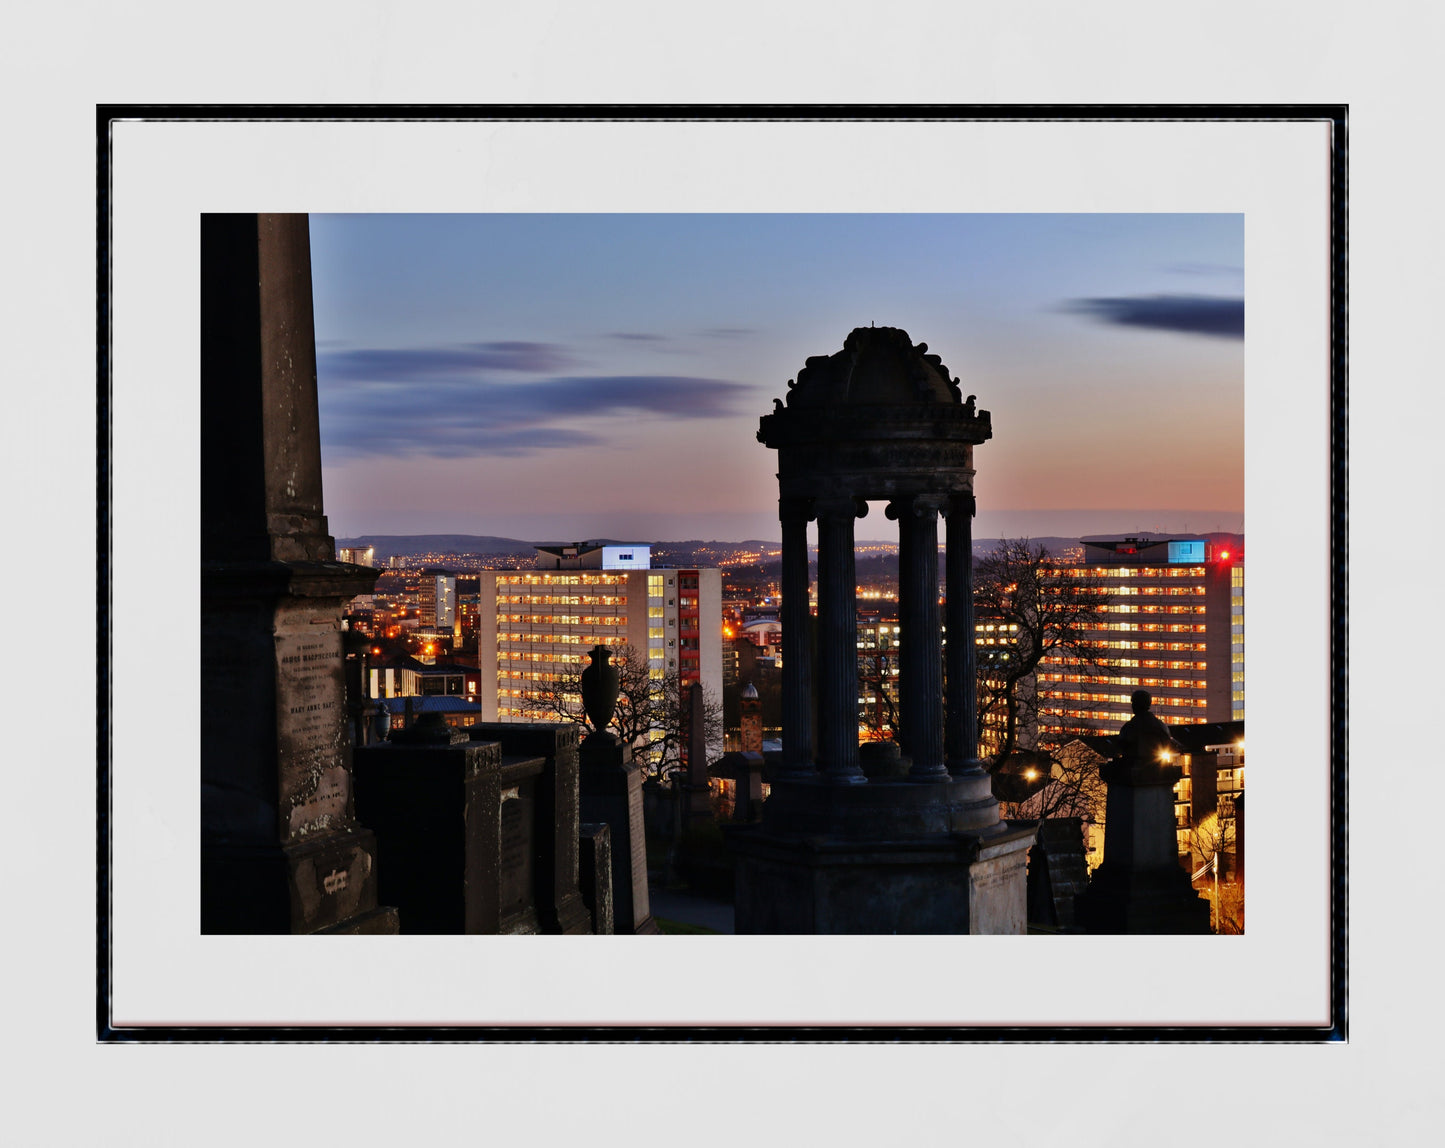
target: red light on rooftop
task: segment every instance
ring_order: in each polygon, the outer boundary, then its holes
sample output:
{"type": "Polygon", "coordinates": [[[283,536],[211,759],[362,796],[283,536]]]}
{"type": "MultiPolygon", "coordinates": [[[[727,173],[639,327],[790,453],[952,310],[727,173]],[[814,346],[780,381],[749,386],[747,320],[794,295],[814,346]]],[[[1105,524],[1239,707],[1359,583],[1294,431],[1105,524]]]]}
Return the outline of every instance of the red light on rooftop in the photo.
{"type": "Polygon", "coordinates": [[[1230,552],[1226,550],[1221,552],[1221,560],[1228,560],[1230,557],[1230,552]]]}

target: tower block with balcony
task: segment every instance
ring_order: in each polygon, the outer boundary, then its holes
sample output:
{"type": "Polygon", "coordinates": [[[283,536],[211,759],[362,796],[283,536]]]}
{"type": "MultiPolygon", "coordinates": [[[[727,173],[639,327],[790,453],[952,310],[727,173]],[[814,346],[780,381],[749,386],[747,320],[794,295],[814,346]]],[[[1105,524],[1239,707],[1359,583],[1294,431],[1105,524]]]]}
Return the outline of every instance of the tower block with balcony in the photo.
{"type": "Polygon", "coordinates": [[[972,597],[973,447],[992,437],[990,415],[962,396],[941,360],[898,328],[855,328],[839,353],[811,358],[772,413],[762,418],[757,439],[777,452],[782,536],[783,759],[758,826],[736,833],[736,925],[738,933],[1023,933],[1025,926],[1025,864],[1033,830],[1012,830],[1002,821],[976,748],[972,597]],[[902,768],[865,774],[859,752],[854,523],[877,500],[899,524],[901,661],[900,686],[902,768]],[[810,652],[808,522],[818,522],[817,665],[810,652]],[[946,525],[946,616],[941,619],[937,576],[940,517],[946,525]],[[941,621],[952,635],[945,667],[941,621]]]}

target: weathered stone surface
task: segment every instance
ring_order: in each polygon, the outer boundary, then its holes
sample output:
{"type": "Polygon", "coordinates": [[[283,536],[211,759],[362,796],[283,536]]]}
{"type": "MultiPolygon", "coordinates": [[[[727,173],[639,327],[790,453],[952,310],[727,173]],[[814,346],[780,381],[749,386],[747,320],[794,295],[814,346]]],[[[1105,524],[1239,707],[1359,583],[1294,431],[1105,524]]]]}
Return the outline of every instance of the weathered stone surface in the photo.
{"type": "Polygon", "coordinates": [[[409,934],[498,933],[540,933],[535,901],[535,833],[537,780],[545,771],[541,758],[503,758],[499,743],[467,742],[443,746],[385,744],[356,750],[357,813],[376,831],[379,855],[385,859],[379,884],[379,897],[400,910],[402,931],[409,934]]]}
{"type": "Polygon", "coordinates": [[[591,915],[593,934],[611,934],[615,931],[612,887],[611,830],[607,824],[588,822],[581,825],[580,877],[583,901],[591,915]]]}
{"type": "Polygon", "coordinates": [[[379,572],[334,562],[322,502],[306,216],[206,215],[201,226],[202,569],[201,762],[202,928],[208,932],[284,932],[345,931],[349,919],[386,922],[395,916],[375,915],[374,840],[354,819],[341,621],[344,603],[371,589],[379,572]]]}
{"type": "Polygon", "coordinates": [[[742,861],[736,871],[735,928],[739,934],[912,934],[1023,933],[1025,929],[1023,869],[1032,837],[1031,830],[1003,832],[984,842],[975,834],[897,841],[856,842],[837,839],[788,840],[756,835],[745,838],[736,830],[729,835],[742,861]]]}
{"type": "Polygon", "coordinates": [[[579,885],[579,832],[580,814],[578,732],[574,725],[549,723],[483,723],[467,728],[467,735],[475,740],[496,741],[506,756],[539,756],[545,765],[536,787],[536,911],[543,933],[581,934],[589,931],[592,925],[579,885]]]}
{"type": "Polygon", "coordinates": [[[1067,930],[1076,925],[1076,902],[1089,885],[1082,824],[1080,818],[1046,818],[1039,825],[1036,845],[1030,856],[1028,872],[1029,921],[1067,930]]]}

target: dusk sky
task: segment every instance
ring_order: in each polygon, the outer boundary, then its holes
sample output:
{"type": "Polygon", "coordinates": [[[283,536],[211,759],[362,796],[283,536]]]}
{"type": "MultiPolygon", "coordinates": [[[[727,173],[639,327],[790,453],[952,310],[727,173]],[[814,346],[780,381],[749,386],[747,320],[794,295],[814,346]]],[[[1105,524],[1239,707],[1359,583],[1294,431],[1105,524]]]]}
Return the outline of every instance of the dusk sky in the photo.
{"type": "MultiPolygon", "coordinates": [[[[835,353],[854,326],[899,326],[932,351],[993,416],[994,438],[976,449],[977,537],[1149,530],[1243,530],[1244,230],[1243,215],[574,215],[537,215],[312,215],[311,229],[325,499],[333,535],[447,533],[498,535],[536,541],[610,537],[631,540],[777,538],[775,455],[754,440],[758,424],[810,356],[835,353]]],[[[877,509],[858,525],[859,539],[894,538],[894,527],[877,509]]]]}

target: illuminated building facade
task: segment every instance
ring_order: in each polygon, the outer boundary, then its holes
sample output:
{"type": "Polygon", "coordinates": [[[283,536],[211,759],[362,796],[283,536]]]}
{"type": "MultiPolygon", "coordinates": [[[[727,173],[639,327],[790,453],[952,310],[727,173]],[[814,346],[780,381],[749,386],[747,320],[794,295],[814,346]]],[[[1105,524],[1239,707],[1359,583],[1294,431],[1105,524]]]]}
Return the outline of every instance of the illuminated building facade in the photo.
{"type": "Polygon", "coordinates": [[[898,708],[898,684],[902,635],[896,608],[890,612],[859,608],[857,623],[857,642],[859,669],[860,738],[864,740],[878,740],[894,735],[898,708]]]}
{"type": "MultiPolygon", "coordinates": [[[[550,569],[480,571],[478,578],[478,657],[483,721],[555,721],[557,716],[528,705],[528,694],[563,675],[575,673],[587,664],[587,651],[599,644],[614,650],[626,644],[646,655],[650,674],[658,679],[675,669],[684,685],[699,681],[716,698],[722,693],[721,577],[718,568],[691,569],[608,567],[582,543],[583,553],[570,555],[573,564],[557,567],[557,547],[539,547],[539,557],[550,569]]],[[[623,547],[633,563],[639,551],[646,559],[647,547],[623,547]]]]}
{"type": "Polygon", "coordinates": [[[423,573],[419,588],[419,625],[430,628],[449,629],[454,627],[456,619],[457,577],[442,571],[428,570],[423,573]]]}
{"type": "Polygon", "coordinates": [[[1112,672],[1102,674],[1070,657],[1044,661],[1037,675],[1036,687],[1043,701],[1041,723],[1050,732],[1113,732],[1131,716],[1130,694],[1139,687],[1151,692],[1154,712],[1170,727],[1244,720],[1244,569],[1242,540],[1236,545],[1217,544],[1205,539],[1152,536],[1081,539],[1083,560],[1062,565],[1070,574],[1096,582],[1105,598],[1104,615],[1088,623],[1093,647],[1112,672]]]}
{"type": "Polygon", "coordinates": [[[371,567],[375,567],[375,550],[373,546],[363,547],[336,547],[336,561],[371,567]]]}

